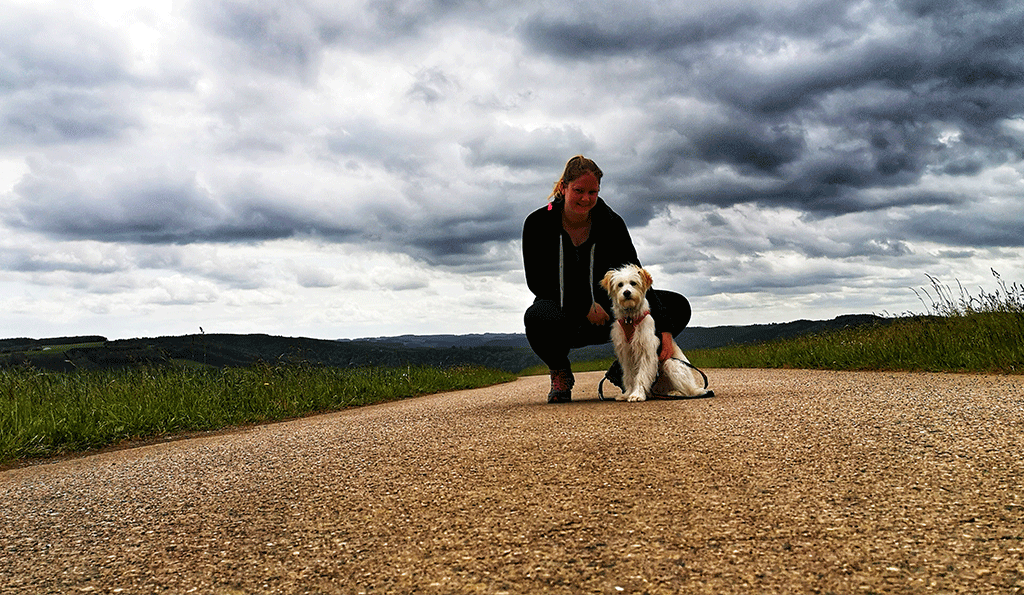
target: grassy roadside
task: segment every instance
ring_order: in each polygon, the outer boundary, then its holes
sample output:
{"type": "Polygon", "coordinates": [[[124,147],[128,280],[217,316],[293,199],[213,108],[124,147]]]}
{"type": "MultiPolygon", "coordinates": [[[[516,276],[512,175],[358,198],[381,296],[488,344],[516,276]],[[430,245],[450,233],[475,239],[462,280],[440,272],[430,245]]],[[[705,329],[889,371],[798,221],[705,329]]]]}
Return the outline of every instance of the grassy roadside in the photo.
{"type": "Polygon", "coordinates": [[[696,365],[710,367],[748,367],[859,370],[900,370],[1024,374],[1024,288],[1017,284],[1009,286],[992,270],[999,286],[994,292],[972,296],[960,285],[958,293],[929,275],[931,287],[915,291],[927,310],[925,315],[904,315],[885,325],[868,326],[768,343],[695,351],[689,354],[696,365]]]}
{"type": "Polygon", "coordinates": [[[882,370],[1024,374],[1024,316],[977,314],[957,320],[942,318],[919,318],[899,320],[885,326],[856,328],[820,335],[802,337],[770,343],[694,351],[688,355],[697,366],[704,367],[792,368],[848,370],[882,370]]]}
{"type": "Polygon", "coordinates": [[[512,380],[515,375],[485,368],[440,369],[427,367],[347,369],[296,365],[262,366],[216,370],[176,367],[66,373],[45,373],[23,369],[0,370],[0,466],[22,458],[47,457],[108,446],[130,440],[294,418],[302,415],[440,392],[484,386],[512,380]]]}

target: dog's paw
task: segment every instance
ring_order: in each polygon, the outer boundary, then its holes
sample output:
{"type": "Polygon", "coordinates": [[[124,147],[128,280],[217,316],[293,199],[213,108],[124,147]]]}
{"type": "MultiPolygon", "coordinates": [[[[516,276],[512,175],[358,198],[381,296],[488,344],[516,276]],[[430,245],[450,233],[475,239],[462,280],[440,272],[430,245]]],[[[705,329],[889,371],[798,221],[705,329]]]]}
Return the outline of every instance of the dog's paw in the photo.
{"type": "Polygon", "coordinates": [[[630,402],[640,402],[646,400],[646,395],[642,393],[633,393],[628,396],[627,401],[630,402]]]}

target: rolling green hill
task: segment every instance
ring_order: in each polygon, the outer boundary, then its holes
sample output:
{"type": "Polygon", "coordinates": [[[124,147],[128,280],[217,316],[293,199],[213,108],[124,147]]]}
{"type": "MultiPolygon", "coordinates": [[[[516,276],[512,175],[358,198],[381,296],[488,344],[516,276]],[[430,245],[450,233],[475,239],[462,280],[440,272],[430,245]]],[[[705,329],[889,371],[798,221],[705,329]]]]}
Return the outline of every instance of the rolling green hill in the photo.
{"type": "MultiPolygon", "coordinates": [[[[256,334],[199,334],[109,341],[99,336],[64,337],[47,339],[0,339],[0,367],[27,366],[48,370],[103,369],[169,364],[229,367],[249,366],[259,362],[305,363],[338,367],[355,367],[421,365],[443,367],[475,365],[513,372],[540,364],[523,334],[413,335],[346,340],[329,340],[256,334]]],[[[803,320],[780,324],[687,328],[677,339],[684,351],[764,342],[848,327],[887,323],[890,319],[867,315],[850,315],[824,321],[803,320]]],[[[589,361],[613,356],[609,344],[573,350],[572,361],[589,361]]]]}

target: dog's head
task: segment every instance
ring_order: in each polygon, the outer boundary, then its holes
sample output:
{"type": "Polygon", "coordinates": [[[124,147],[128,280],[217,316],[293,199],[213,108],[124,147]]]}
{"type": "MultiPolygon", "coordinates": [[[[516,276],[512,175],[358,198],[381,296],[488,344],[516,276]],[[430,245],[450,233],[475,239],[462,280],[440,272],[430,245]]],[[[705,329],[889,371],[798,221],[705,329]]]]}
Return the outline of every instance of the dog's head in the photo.
{"type": "Polygon", "coordinates": [[[652,284],[651,275],[644,269],[635,265],[627,265],[617,269],[608,271],[600,284],[608,293],[614,303],[625,309],[638,308],[643,301],[645,294],[650,288],[652,284]]]}

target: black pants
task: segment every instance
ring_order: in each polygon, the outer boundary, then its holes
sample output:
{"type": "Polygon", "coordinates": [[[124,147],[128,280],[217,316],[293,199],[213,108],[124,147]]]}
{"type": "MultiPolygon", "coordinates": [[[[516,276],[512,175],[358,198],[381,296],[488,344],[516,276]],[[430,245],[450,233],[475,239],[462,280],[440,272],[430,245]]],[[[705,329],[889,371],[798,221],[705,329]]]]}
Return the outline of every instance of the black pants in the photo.
{"type": "MultiPolygon", "coordinates": [[[[593,325],[584,317],[573,319],[566,317],[556,301],[537,298],[525,313],[524,319],[527,338],[535,353],[553,370],[571,368],[568,356],[571,349],[590,345],[604,344],[610,341],[610,328],[613,321],[601,326],[593,325]]],[[[688,300],[680,294],[662,290],[651,290],[657,293],[659,306],[672,314],[661,320],[672,320],[671,328],[664,328],[675,337],[685,328],[691,318],[691,309],[688,300]]],[[[656,305],[652,303],[651,316],[657,321],[659,314],[656,305]]]]}

